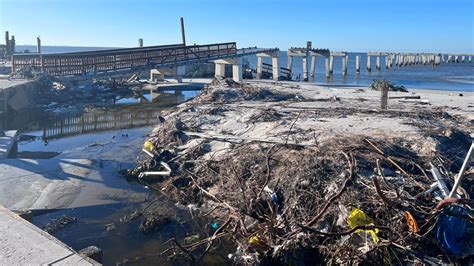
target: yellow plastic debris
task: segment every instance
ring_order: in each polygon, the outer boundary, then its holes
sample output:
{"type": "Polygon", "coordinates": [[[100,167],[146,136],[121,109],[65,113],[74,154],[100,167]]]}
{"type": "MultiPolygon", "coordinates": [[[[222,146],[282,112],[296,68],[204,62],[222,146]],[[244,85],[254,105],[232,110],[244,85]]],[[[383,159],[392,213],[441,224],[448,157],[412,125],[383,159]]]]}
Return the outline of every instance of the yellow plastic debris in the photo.
{"type": "Polygon", "coordinates": [[[250,244],[256,244],[260,241],[258,236],[256,235],[251,237],[250,236],[249,243],[250,244]]]}
{"type": "MultiPolygon", "coordinates": [[[[374,225],[374,223],[373,219],[369,217],[361,210],[356,208],[352,210],[351,214],[347,217],[347,222],[350,228],[352,229],[358,226],[367,226],[374,225]]],[[[376,228],[372,230],[365,230],[366,232],[372,236],[373,241],[377,243],[379,240],[377,233],[380,231],[376,228]]],[[[358,233],[364,230],[363,229],[359,229],[354,232],[358,233]]]]}
{"type": "Polygon", "coordinates": [[[152,142],[148,140],[146,142],[145,140],[144,146],[143,144],[144,149],[150,152],[153,152],[154,148],[154,146],[152,142]]]}

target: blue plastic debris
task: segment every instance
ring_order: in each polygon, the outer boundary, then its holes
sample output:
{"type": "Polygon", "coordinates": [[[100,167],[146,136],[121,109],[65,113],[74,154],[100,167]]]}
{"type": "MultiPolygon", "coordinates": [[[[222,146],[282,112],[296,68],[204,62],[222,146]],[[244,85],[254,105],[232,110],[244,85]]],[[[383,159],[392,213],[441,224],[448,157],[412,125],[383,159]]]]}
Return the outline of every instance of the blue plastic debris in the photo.
{"type": "Polygon", "coordinates": [[[272,192],[274,193],[271,193],[271,199],[274,204],[278,204],[279,203],[278,200],[278,196],[276,192],[272,192]]]}
{"type": "Polygon", "coordinates": [[[440,246],[448,252],[456,257],[462,257],[463,253],[463,248],[464,244],[468,237],[467,231],[467,225],[468,221],[464,218],[457,216],[450,215],[450,213],[467,216],[469,211],[464,207],[460,205],[452,205],[443,213],[436,232],[437,233],[436,237],[440,246]]]}
{"type": "Polygon", "coordinates": [[[219,228],[219,224],[217,223],[211,223],[211,227],[213,231],[214,229],[214,231],[218,229],[219,228]]]}

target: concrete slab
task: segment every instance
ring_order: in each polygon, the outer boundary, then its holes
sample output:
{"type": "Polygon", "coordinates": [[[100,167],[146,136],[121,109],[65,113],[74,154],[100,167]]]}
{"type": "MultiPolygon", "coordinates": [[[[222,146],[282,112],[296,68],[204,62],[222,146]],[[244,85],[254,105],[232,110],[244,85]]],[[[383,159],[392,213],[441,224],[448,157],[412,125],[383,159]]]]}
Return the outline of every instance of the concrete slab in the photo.
{"type": "Polygon", "coordinates": [[[0,159],[3,159],[8,158],[9,155],[15,143],[15,142],[18,132],[17,130],[12,130],[4,132],[6,136],[0,137],[0,159]]]}
{"type": "Polygon", "coordinates": [[[59,156],[49,159],[21,159],[17,158],[5,159],[0,159],[0,204],[11,210],[16,211],[74,208],[93,206],[125,202],[143,202],[148,195],[149,191],[141,186],[130,185],[126,179],[117,174],[117,170],[132,166],[150,129],[151,127],[118,131],[88,134],[50,141],[47,147],[39,141],[26,144],[19,143],[18,151],[53,151],[62,152],[59,156]],[[121,137],[126,133],[128,137],[121,137]]]}
{"type": "Polygon", "coordinates": [[[79,255],[73,250],[52,236],[43,231],[2,206],[0,206],[0,265],[20,265],[33,264],[37,265],[41,264],[54,265],[101,265],[92,260],[84,258],[79,255]]]}
{"type": "Polygon", "coordinates": [[[32,81],[21,79],[10,80],[6,79],[0,79],[0,90],[3,89],[27,83],[32,81]]]}

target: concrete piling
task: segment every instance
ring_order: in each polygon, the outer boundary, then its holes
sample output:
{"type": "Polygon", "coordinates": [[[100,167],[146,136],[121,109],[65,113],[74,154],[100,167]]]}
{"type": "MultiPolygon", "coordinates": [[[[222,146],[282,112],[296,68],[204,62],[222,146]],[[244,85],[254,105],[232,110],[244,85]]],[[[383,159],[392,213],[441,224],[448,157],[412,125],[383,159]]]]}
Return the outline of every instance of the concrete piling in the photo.
{"type": "MultiPolygon", "coordinates": [[[[243,80],[242,63],[242,58],[238,58],[237,60],[236,58],[236,63],[232,64],[232,72],[233,80],[237,82],[241,82],[243,80]]],[[[277,73],[277,80],[278,78],[278,71],[277,73]]]]}
{"type": "Polygon", "coordinates": [[[367,71],[370,72],[371,72],[371,56],[369,55],[367,55],[367,71]]]}
{"type": "Polygon", "coordinates": [[[329,73],[332,74],[333,74],[333,67],[334,57],[331,55],[330,54],[329,61],[329,73]]]}
{"type": "Polygon", "coordinates": [[[472,56],[469,56],[468,58],[468,62],[471,63],[472,63],[472,56]]]}
{"type": "Polygon", "coordinates": [[[314,77],[315,75],[316,58],[316,55],[311,55],[311,60],[310,73],[310,77],[314,77]]]}
{"type": "Polygon", "coordinates": [[[41,40],[39,36],[37,38],[37,53],[41,53],[41,40]]]}
{"type": "Polygon", "coordinates": [[[330,76],[330,69],[329,71],[330,65],[330,61],[329,57],[325,57],[325,70],[326,78],[328,78],[329,80],[330,76]]]}
{"type": "Polygon", "coordinates": [[[304,71],[303,75],[303,79],[304,81],[308,81],[309,73],[308,62],[310,54],[310,52],[312,49],[312,43],[311,41],[307,41],[306,52],[305,50],[305,55],[303,58],[303,71],[304,71]]]}
{"type": "Polygon", "coordinates": [[[5,31],[5,40],[6,50],[6,54],[9,55],[10,53],[10,44],[9,31],[5,31]]]}
{"type": "Polygon", "coordinates": [[[293,56],[288,56],[287,64],[287,68],[291,70],[292,70],[293,60],[293,56]]]}
{"type": "Polygon", "coordinates": [[[379,54],[376,58],[376,70],[379,71],[381,70],[380,57],[380,56],[379,54]]]}
{"type": "Polygon", "coordinates": [[[302,58],[303,70],[303,80],[306,81],[308,80],[308,69],[307,58],[306,56],[302,58]]]}
{"type": "Polygon", "coordinates": [[[347,64],[348,58],[347,56],[343,56],[342,59],[342,75],[345,76],[347,75],[347,64]]]}
{"type": "Polygon", "coordinates": [[[279,79],[279,58],[276,56],[275,56],[271,58],[272,62],[272,72],[273,80],[278,81],[279,79]]]}
{"type": "Polygon", "coordinates": [[[358,73],[359,75],[360,71],[360,57],[358,54],[355,59],[356,65],[356,73],[358,73]]]}
{"type": "Polygon", "coordinates": [[[461,57],[461,62],[465,63],[463,62],[465,62],[465,57],[463,54],[461,57]]]}
{"type": "MultiPolygon", "coordinates": [[[[232,65],[232,77],[234,81],[238,82],[242,81],[243,77],[242,66],[242,58],[228,58],[226,59],[222,59],[214,60],[215,68],[215,77],[220,78],[224,78],[225,76],[225,65],[232,65]]],[[[180,74],[185,74],[184,73],[184,72],[180,74]]]]}
{"type": "Polygon", "coordinates": [[[12,34],[11,39],[9,44],[10,54],[15,54],[16,50],[16,45],[15,36],[14,37],[12,34]]]}
{"type": "Polygon", "coordinates": [[[224,78],[225,76],[225,64],[215,63],[215,77],[220,78],[224,78]]]}
{"type": "MultiPolygon", "coordinates": [[[[274,50],[276,51],[256,53],[257,59],[257,74],[255,78],[260,79],[264,78],[263,73],[265,70],[265,74],[271,75],[273,80],[278,81],[280,77],[279,56],[279,50],[274,50]],[[267,57],[271,58],[271,70],[267,68],[266,67],[264,71],[264,63],[263,62],[265,57],[267,57]]],[[[292,59],[289,56],[289,69],[291,70],[292,59]]],[[[229,64],[234,64],[229,58],[228,60],[229,64]]],[[[242,65],[241,61],[238,65],[242,65]]],[[[265,65],[268,66],[266,63],[265,65]]]]}
{"type": "Polygon", "coordinates": [[[263,57],[259,56],[257,56],[257,72],[256,77],[257,79],[261,79],[262,77],[263,59],[263,57]]]}

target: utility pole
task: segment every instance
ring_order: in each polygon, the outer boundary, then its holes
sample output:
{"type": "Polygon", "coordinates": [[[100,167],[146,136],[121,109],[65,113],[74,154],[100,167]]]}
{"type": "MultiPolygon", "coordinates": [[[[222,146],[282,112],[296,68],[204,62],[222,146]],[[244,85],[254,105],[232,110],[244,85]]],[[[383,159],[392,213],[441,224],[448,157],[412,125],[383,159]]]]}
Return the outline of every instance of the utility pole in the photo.
{"type": "Polygon", "coordinates": [[[182,16],[180,19],[181,23],[181,27],[182,39],[183,46],[186,46],[185,30],[184,22],[184,18],[182,16]]]}

